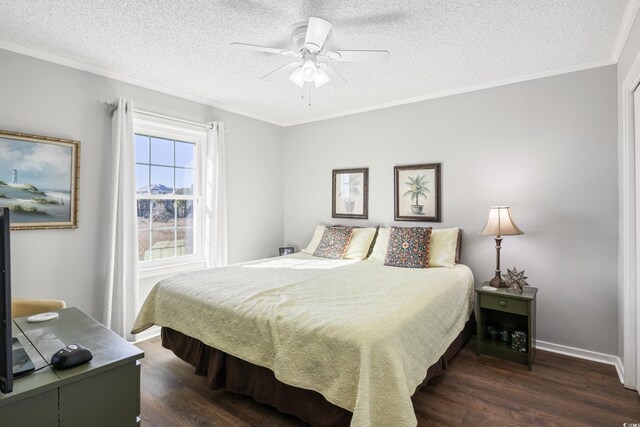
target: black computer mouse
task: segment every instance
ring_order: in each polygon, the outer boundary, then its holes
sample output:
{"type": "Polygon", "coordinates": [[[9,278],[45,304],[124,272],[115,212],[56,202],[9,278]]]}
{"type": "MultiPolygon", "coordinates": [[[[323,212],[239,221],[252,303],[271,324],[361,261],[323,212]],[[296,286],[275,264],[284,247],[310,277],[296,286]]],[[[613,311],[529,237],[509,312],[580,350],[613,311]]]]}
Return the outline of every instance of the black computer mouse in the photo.
{"type": "Polygon", "coordinates": [[[51,359],[51,366],[56,369],[68,369],[89,361],[93,358],[92,352],[87,348],[79,344],[71,344],[56,352],[51,359]]]}

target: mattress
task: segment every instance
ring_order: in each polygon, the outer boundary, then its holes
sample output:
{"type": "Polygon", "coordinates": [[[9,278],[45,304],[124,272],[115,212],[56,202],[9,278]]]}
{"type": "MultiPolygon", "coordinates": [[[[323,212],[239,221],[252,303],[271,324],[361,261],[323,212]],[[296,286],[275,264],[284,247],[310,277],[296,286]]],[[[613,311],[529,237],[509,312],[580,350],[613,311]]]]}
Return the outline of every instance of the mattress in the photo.
{"type": "Polygon", "coordinates": [[[436,362],[462,330],[472,311],[473,277],[467,266],[457,265],[453,268],[413,269],[390,267],[370,261],[327,260],[300,253],[284,257],[178,275],[157,284],[147,298],[135,323],[133,333],[138,333],[152,325],[168,327],[231,355],[271,370],[279,381],[289,385],[318,392],[328,401],[353,413],[351,426],[416,425],[416,420],[410,397],[425,377],[427,368],[436,362]]]}

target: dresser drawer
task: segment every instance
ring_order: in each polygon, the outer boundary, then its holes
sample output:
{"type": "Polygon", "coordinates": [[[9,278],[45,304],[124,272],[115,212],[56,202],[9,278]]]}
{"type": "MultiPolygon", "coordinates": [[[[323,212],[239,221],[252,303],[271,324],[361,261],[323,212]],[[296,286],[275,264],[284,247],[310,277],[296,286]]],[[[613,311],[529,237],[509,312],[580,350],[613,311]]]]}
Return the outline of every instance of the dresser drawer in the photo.
{"type": "Polygon", "coordinates": [[[525,300],[505,297],[501,295],[494,295],[480,294],[480,307],[511,313],[523,315],[528,315],[528,302],[525,300]]]}

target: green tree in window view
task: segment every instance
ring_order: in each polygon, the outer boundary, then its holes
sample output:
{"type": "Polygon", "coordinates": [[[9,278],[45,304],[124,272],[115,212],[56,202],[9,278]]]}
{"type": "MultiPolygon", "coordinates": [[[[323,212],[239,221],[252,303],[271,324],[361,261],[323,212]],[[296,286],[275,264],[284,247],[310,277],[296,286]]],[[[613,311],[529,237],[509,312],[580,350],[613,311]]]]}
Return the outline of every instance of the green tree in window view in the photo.
{"type": "Polygon", "coordinates": [[[417,214],[423,214],[423,210],[424,206],[419,204],[419,197],[421,196],[427,198],[427,193],[431,193],[427,186],[429,182],[426,179],[426,175],[417,175],[414,177],[408,177],[408,181],[404,184],[409,187],[409,190],[404,193],[403,196],[404,197],[410,196],[411,200],[415,200],[415,204],[411,205],[411,209],[412,213],[417,214]]]}

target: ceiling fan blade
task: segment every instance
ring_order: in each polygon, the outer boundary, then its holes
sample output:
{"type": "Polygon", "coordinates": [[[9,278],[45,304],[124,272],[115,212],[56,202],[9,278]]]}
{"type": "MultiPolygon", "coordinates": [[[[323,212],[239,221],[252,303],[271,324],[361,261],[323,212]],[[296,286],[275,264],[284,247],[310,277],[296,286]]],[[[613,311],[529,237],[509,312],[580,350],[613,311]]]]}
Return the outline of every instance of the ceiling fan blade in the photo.
{"type": "Polygon", "coordinates": [[[313,16],[309,18],[304,46],[311,51],[320,51],[332,27],[332,23],[324,19],[313,16]]]}
{"type": "Polygon", "coordinates": [[[327,52],[326,57],[332,61],[351,62],[376,62],[380,63],[389,61],[390,52],[385,50],[342,50],[340,51],[335,51],[327,52]]]}
{"type": "Polygon", "coordinates": [[[317,64],[326,74],[329,77],[331,85],[335,87],[340,86],[347,83],[346,79],[335,70],[331,65],[327,63],[322,62],[317,64]]]}
{"type": "Polygon", "coordinates": [[[265,52],[283,55],[288,56],[297,56],[298,54],[294,52],[289,50],[271,47],[262,46],[236,42],[234,42],[230,45],[236,48],[244,49],[248,50],[265,52]]]}
{"type": "Polygon", "coordinates": [[[280,78],[288,77],[296,68],[300,67],[301,63],[297,62],[291,62],[286,64],[267,74],[260,78],[261,80],[270,81],[280,78]]]}

